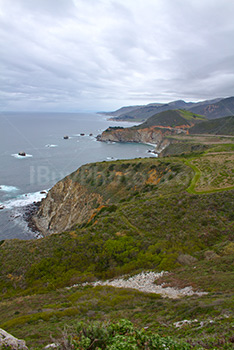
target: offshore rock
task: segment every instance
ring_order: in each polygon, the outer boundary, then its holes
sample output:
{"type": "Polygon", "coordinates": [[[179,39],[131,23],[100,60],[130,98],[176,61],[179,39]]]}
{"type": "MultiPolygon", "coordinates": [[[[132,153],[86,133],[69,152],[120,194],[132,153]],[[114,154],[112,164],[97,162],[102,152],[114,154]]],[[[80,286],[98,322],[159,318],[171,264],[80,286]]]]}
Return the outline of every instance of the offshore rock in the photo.
{"type": "Polygon", "coordinates": [[[22,151],[17,154],[20,156],[24,156],[25,158],[26,154],[24,151],[22,151]]]}

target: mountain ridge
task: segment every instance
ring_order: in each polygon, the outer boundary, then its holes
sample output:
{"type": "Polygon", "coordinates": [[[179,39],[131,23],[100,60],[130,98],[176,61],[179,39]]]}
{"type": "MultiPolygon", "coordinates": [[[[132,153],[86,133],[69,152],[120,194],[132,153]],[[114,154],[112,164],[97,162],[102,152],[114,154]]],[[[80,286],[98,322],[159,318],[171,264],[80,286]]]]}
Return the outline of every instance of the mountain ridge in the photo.
{"type": "Polygon", "coordinates": [[[112,116],[111,120],[112,119],[116,121],[132,121],[130,122],[138,121],[142,122],[157,113],[169,110],[178,109],[185,109],[194,113],[206,116],[208,119],[212,119],[230,115],[234,113],[234,97],[229,97],[225,98],[218,98],[196,102],[186,102],[182,100],[173,101],[168,103],[163,104],[153,103],[147,105],[139,106],[127,107],[123,107],[113,112],[107,112],[104,114],[112,116]]]}

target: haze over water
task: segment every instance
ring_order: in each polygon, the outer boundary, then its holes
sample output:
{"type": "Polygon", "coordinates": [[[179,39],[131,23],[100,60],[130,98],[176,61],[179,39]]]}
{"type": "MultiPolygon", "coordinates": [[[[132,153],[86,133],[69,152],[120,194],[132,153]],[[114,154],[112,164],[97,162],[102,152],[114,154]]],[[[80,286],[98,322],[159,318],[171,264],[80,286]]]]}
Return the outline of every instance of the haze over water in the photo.
{"type": "Polygon", "coordinates": [[[130,123],[108,121],[106,117],[92,113],[0,113],[0,120],[0,202],[5,208],[0,211],[0,240],[10,238],[30,239],[36,236],[28,227],[22,216],[26,205],[39,200],[46,195],[39,192],[50,189],[58,181],[75,170],[83,164],[92,162],[117,159],[126,159],[151,156],[147,151],[154,148],[148,145],[128,143],[105,143],[96,141],[95,137],[109,126],[130,126],[130,123]],[[28,156],[22,158],[17,155],[22,151],[28,156]],[[69,136],[68,140],[63,139],[65,135],[69,136]]]}

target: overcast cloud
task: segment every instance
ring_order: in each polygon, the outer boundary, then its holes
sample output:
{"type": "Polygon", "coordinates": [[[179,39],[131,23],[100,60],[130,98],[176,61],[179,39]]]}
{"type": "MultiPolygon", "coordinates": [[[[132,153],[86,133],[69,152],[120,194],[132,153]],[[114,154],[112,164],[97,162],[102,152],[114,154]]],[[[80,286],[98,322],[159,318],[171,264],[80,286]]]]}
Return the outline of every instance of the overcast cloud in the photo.
{"type": "Polygon", "coordinates": [[[218,97],[234,96],[234,1],[228,0],[46,0],[0,0],[0,110],[35,110],[50,111],[108,110],[128,105],[171,101],[177,99],[182,99],[194,101],[218,97]]]}

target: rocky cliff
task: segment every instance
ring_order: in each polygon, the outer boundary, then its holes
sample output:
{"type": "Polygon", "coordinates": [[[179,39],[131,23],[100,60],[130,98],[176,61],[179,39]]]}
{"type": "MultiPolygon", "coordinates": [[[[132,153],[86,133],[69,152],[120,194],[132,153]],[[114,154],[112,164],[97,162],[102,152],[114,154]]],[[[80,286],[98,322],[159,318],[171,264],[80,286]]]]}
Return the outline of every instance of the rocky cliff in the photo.
{"type": "Polygon", "coordinates": [[[90,193],[86,187],[68,177],[63,180],[58,182],[48,193],[47,197],[43,200],[38,212],[33,218],[33,221],[38,229],[45,235],[66,230],[76,223],[78,224],[88,220],[97,208],[103,204],[103,199],[101,195],[97,193],[90,193]]]}
{"type": "Polygon", "coordinates": [[[184,110],[171,110],[169,111],[161,112],[149,118],[143,123],[139,125],[132,127],[128,128],[118,127],[110,127],[106,130],[100,135],[98,135],[97,140],[101,141],[118,142],[131,142],[148,143],[156,145],[155,153],[160,153],[164,148],[170,144],[168,137],[180,134],[188,134],[188,130],[196,124],[201,122],[205,120],[205,117],[198,115],[192,113],[184,110]]]}
{"type": "Polygon", "coordinates": [[[65,231],[78,224],[86,224],[92,219],[105,207],[105,210],[113,209],[113,205],[117,203],[121,200],[125,200],[128,196],[132,196],[137,191],[143,191],[150,186],[164,186],[169,175],[171,180],[167,182],[170,185],[173,172],[173,164],[165,163],[154,158],[148,158],[144,159],[126,160],[121,161],[86,164],[73,173],[57,183],[48,193],[46,198],[42,200],[41,204],[37,213],[33,216],[32,220],[39,230],[45,235],[65,231]]]}
{"type": "Polygon", "coordinates": [[[156,152],[160,153],[160,152],[165,146],[169,144],[169,140],[166,139],[167,136],[176,135],[182,133],[186,133],[186,130],[179,128],[177,128],[152,126],[150,127],[141,129],[129,128],[111,128],[111,127],[106,130],[100,135],[97,138],[98,141],[109,142],[127,142],[148,143],[156,145],[156,152]]]}

